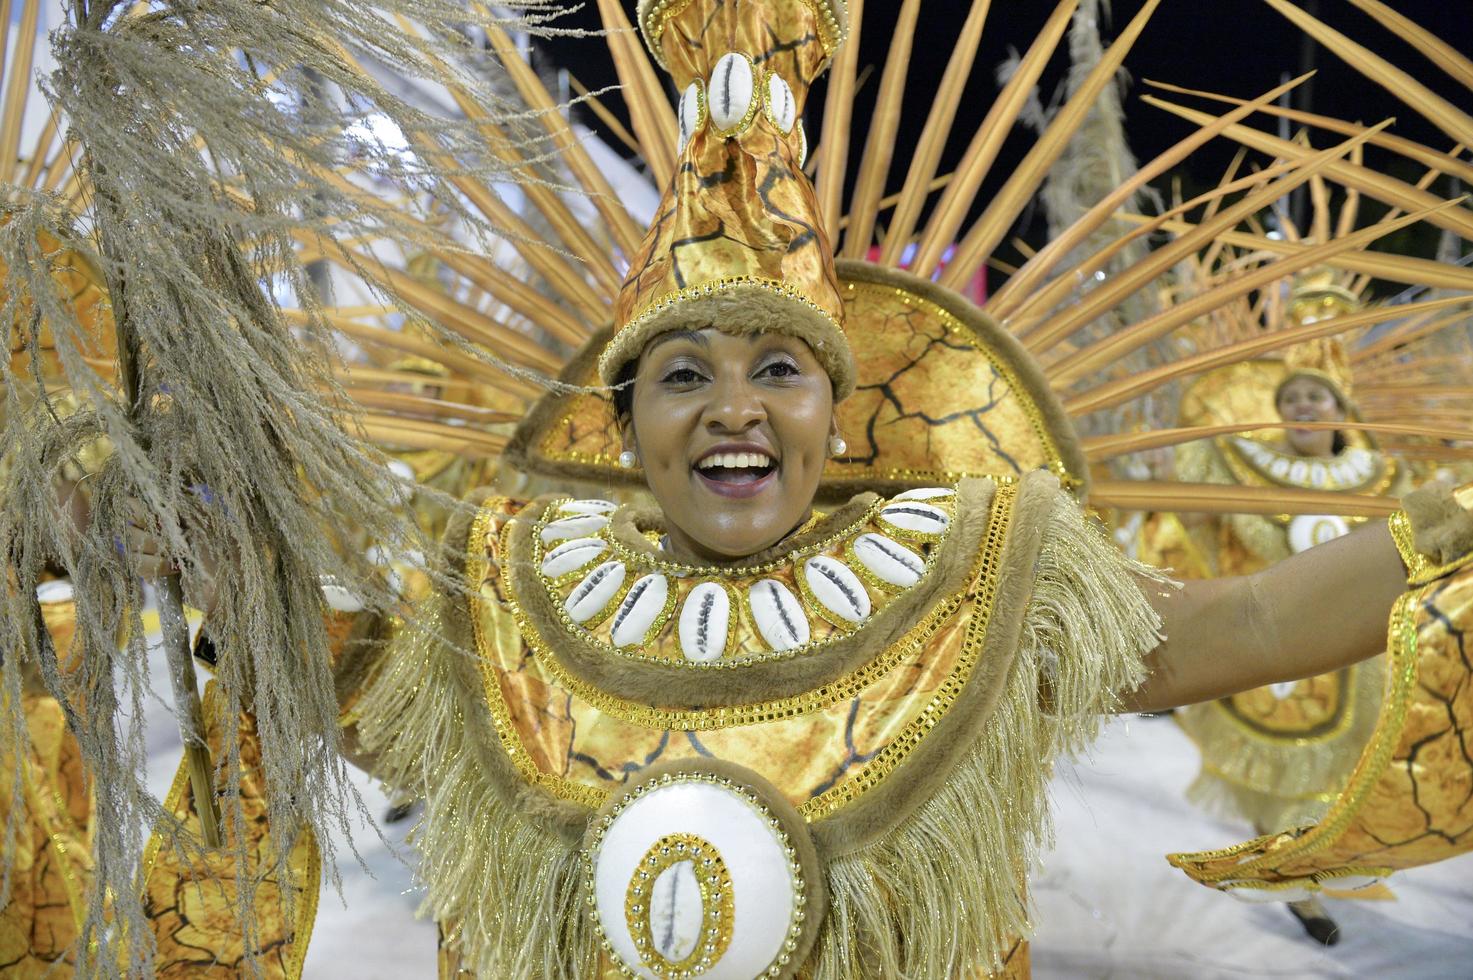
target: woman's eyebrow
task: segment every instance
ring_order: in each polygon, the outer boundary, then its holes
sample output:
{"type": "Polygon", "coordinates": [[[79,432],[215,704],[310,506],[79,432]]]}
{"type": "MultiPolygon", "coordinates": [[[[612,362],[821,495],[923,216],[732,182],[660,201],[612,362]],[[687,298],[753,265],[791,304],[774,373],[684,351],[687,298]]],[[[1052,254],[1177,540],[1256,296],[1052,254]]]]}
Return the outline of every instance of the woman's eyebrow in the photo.
{"type": "Polygon", "coordinates": [[[709,348],[709,340],[702,332],[689,330],[679,330],[664,333],[653,339],[649,344],[648,352],[652,352],[660,345],[670,341],[679,340],[686,340],[705,348],[709,348]]]}

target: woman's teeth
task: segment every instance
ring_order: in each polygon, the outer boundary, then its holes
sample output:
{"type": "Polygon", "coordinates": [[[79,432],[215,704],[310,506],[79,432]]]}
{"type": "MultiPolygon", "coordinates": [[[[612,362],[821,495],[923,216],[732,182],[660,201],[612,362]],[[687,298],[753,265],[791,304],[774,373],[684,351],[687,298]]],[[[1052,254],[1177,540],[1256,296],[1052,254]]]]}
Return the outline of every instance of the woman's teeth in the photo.
{"type": "Polygon", "coordinates": [[[765,453],[721,453],[708,456],[700,460],[697,464],[697,469],[706,470],[721,468],[732,469],[767,468],[774,465],[772,458],[765,453]]]}

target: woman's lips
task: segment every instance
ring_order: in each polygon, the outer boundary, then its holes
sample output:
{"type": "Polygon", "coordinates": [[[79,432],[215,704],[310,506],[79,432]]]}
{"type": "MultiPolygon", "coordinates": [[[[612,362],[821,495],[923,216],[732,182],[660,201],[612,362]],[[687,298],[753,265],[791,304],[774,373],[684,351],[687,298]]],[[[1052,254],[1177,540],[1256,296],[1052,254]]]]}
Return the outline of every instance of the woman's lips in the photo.
{"type": "Polygon", "coordinates": [[[709,471],[695,470],[695,474],[702,485],[715,494],[731,499],[745,499],[757,496],[776,482],[777,467],[772,467],[767,473],[755,479],[738,481],[713,479],[707,472],[720,472],[716,470],[709,471]]]}

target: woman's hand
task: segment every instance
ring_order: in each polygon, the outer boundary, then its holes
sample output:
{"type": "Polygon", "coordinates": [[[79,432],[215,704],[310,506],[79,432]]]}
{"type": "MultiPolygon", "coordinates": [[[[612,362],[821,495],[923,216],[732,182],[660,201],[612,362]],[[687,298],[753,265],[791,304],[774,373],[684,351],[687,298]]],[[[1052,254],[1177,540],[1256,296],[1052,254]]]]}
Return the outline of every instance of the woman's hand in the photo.
{"type": "Polygon", "coordinates": [[[1144,588],[1162,620],[1165,639],[1146,659],[1151,674],[1138,690],[1124,700],[1126,711],[1152,711],[1215,699],[1261,686],[1330,672],[1383,652],[1391,606],[1406,587],[1406,570],[1385,522],[1379,522],[1301,553],[1250,576],[1186,582],[1180,590],[1162,595],[1154,584],[1144,588]]]}

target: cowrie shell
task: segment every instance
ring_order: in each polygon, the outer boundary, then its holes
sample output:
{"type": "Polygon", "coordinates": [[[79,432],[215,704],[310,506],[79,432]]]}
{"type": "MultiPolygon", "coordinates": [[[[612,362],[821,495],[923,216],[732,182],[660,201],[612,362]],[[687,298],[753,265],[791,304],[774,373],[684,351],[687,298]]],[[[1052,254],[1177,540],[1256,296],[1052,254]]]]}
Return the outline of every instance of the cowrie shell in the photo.
{"type": "Polygon", "coordinates": [[[607,544],[598,538],[587,537],[567,540],[547,553],[540,567],[543,574],[555,579],[584,567],[602,555],[607,549],[607,544]]]}
{"type": "Polygon", "coordinates": [[[861,581],[848,567],[836,559],[825,556],[815,556],[807,561],[804,566],[805,581],[814,598],[831,612],[850,622],[857,623],[867,618],[871,611],[871,601],[861,581]]]}
{"type": "Polygon", "coordinates": [[[905,501],[892,503],[882,508],[878,515],[880,520],[902,530],[927,534],[935,534],[944,531],[949,522],[948,514],[936,507],[919,501],[905,501]]]}
{"type": "Polygon", "coordinates": [[[731,616],[730,599],[725,588],[715,583],[705,582],[694,587],[684,601],[678,623],[679,638],[683,655],[689,660],[703,662],[718,659],[724,653],[731,616]]]}
{"type": "Polygon", "coordinates": [[[71,601],[74,597],[74,587],[70,579],[55,579],[38,584],[35,591],[37,601],[44,604],[71,601]]]}
{"type": "Polygon", "coordinates": [[[597,515],[581,515],[552,521],[543,528],[540,536],[544,544],[567,539],[592,536],[608,524],[608,518],[597,515]]]}
{"type": "Polygon", "coordinates": [[[678,151],[682,153],[691,138],[704,122],[701,86],[699,81],[694,81],[684,90],[678,105],[678,124],[679,130],[678,151]]]}
{"type": "Polygon", "coordinates": [[[748,600],[758,631],[770,648],[775,651],[787,650],[806,644],[810,638],[809,623],[800,602],[787,587],[774,579],[762,579],[749,588],[748,600]]]}
{"type": "Polygon", "coordinates": [[[746,57],[732,51],[719,59],[714,67],[708,87],[708,112],[715,128],[726,134],[735,135],[734,131],[746,118],[753,102],[756,86],[752,64],[746,57]]]}
{"type": "Polygon", "coordinates": [[[616,510],[618,505],[612,501],[595,498],[572,500],[564,503],[558,507],[559,512],[564,512],[582,515],[606,515],[616,510]]]}
{"type": "Polygon", "coordinates": [[[925,570],[924,558],[885,535],[873,533],[867,533],[854,540],[853,553],[866,569],[882,581],[898,587],[911,587],[919,581],[925,570]]]}
{"type": "Polygon", "coordinates": [[[626,572],[624,564],[617,560],[611,560],[600,565],[588,574],[570,593],[565,603],[565,610],[575,623],[584,623],[591,619],[607,606],[622,585],[626,572]]]}
{"type": "Polygon", "coordinates": [[[768,77],[766,89],[766,105],[771,121],[785,135],[791,132],[796,120],[796,102],[792,91],[785,79],[775,73],[768,77]]]}
{"type": "Polygon", "coordinates": [[[663,574],[653,573],[640,578],[632,585],[615,614],[612,629],[612,642],[617,647],[631,646],[642,641],[665,605],[669,594],[669,581],[663,574]]]}

